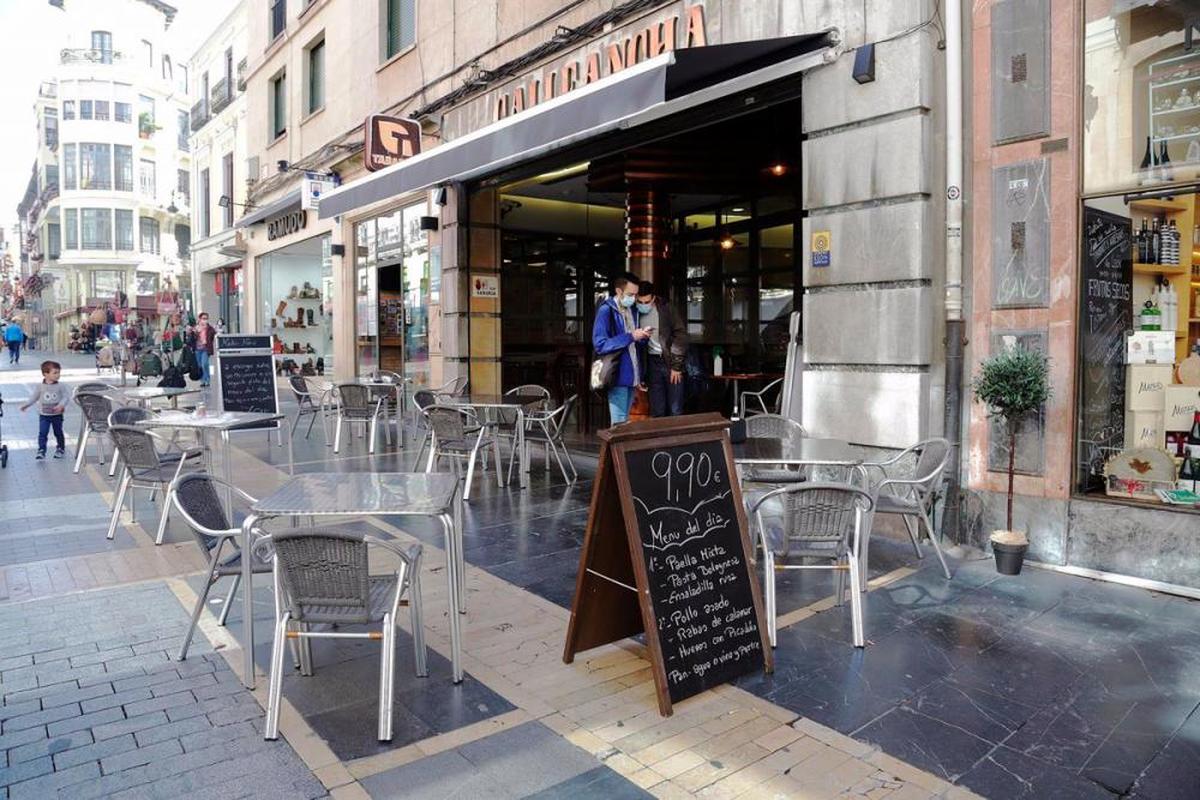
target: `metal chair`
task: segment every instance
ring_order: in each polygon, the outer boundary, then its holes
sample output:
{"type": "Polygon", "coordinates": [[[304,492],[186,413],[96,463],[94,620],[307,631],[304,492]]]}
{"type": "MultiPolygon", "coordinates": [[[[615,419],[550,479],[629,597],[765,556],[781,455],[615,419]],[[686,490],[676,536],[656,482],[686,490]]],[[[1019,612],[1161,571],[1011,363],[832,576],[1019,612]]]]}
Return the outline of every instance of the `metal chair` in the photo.
{"type": "Polygon", "coordinates": [[[269,539],[274,551],[274,586],[276,601],[276,623],[272,651],[264,739],[277,739],[286,639],[300,640],[301,674],[312,675],[311,637],[382,639],[377,739],[385,741],[391,740],[397,612],[406,593],[410,612],[417,676],[428,676],[423,630],[420,585],[421,544],[405,546],[357,533],[328,530],[274,532],[269,539]],[[373,576],[369,574],[368,545],[387,549],[401,560],[399,568],[390,576],[373,576]],[[314,631],[313,625],[368,625],[379,624],[379,631],[314,631]]]}
{"type": "Polygon", "coordinates": [[[492,431],[492,425],[479,423],[473,411],[462,407],[435,405],[425,408],[424,413],[431,427],[430,450],[425,472],[433,472],[438,460],[444,457],[451,458],[457,475],[460,461],[465,460],[467,464],[463,499],[468,500],[471,492],[476,462],[486,438],[491,440],[496,460],[496,474],[498,486],[504,486],[504,477],[500,468],[500,457],[498,440],[492,431]]]}
{"type": "MultiPolygon", "coordinates": [[[[520,403],[525,421],[525,426],[527,430],[530,413],[549,411],[551,401],[551,393],[544,387],[534,384],[523,384],[505,392],[503,397],[520,403]]],[[[510,409],[495,409],[495,432],[498,437],[510,439],[512,444],[508,469],[510,475],[516,455],[516,446],[518,439],[516,434],[517,412],[510,409]]]]}
{"type": "MultiPolygon", "coordinates": [[[[541,443],[545,449],[547,470],[549,467],[549,461],[552,453],[560,468],[565,482],[572,483],[578,479],[578,474],[568,449],[563,439],[564,428],[574,409],[579,396],[573,394],[564,401],[562,405],[552,410],[533,411],[526,414],[526,445],[541,443]],[[566,472],[569,464],[571,475],[566,472]],[[566,458],[565,464],[562,457],[566,458]]],[[[510,458],[507,481],[511,481],[512,459],[510,458]]]]}
{"type": "MultiPolygon", "coordinates": [[[[93,434],[97,434],[97,446],[99,453],[99,464],[105,464],[105,455],[102,435],[108,431],[108,418],[113,409],[112,400],[106,395],[93,392],[76,392],[74,399],[81,409],[83,420],[83,432],[78,447],[73,472],[78,474],[86,457],[86,447],[93,434]]],[[[114,473],[114,469],[110,467],[110,476],[114,473]]]]}
{"type": "Polygon", "coordinates": [[[290,375],[289,380],[289,385],[298,406],[296,416],[291,427],[292,436],[294,434],[302,417],[306,415],[312,417],[304,438],[308,439],[317,417],[322,411],[314,400],[306,378],[301,375],[290,375]]]}
{"type": "MultiPolygon", "coordinates": [[[[745,418],[746,436],[785,439],[794,436],[802,437],[806,435],[804,428],[796,421],[777,414],[765,413],[745,418]]],[[[806,479],[805,470],[781,467],[747,466],[742,472],[743,481],[758,483],[777,484],[800,482],[806,479]]]]}
{"type": "MultiPolygon", "coordinates": [[[[353,425],[357,424],[362,425],[369,430],[368,452],[374,455],[376,437],[379,418],[383,412],[382,399],[374,399],[369,387],[355,383],[343,383],[337,385],[337,393],[339,402],[334,443],[334,452],[339,453],[343,424],[353,425]]],[[[385,423],[384,429],[385,439],[389,446],[391,442],[390,431],[385,423]]]]}
{"type": "Polygon", "coordinates": [[[136,521],[135,505],[131,489],[143,488],[155,491],[161,489],[166,491],[155,543],[162,544],[170,508],[170,485],[202,454],[199,449],[186,450],[144,428],[128,425],[111,425],[107,431],[116,449],[120,451],[125,465],[114,503],[106,539],[113,540],[125,496],[129,493],[131,518],[136,521]],[[164,452],[160,452],[156,442],[161,442],[164,452]]]}
{"type": "MultiPolygon", "coordinates": [[[[107,419],[107,425],[134,425],[153,416],[153,412],[140,406],[122,406],[113,409],[107,419]]],[[[110,476],[114,474],[120,460],[120,451],[114,448],[110,469],[110,476]]]]}
{"type": "MultiPolygon", "coordinates": [[[[232,576],[233,581],[218,618],[218,624],[224,626],[240,585],[243,553],[239,545],[242,533],[240,526],[233,525],[224,508],[218,489],[230,490],[248,506],[257,500],[240,489],[207,473],[184,474],[171,483],[169,491],[176,508],[191,529],[198,545],[209,557],[205,585],[198,597],[192,613],[190,625],[177,657],[180,661],[185,660],[200,616],[212,588],[223,577],[232,576]],[[226,544],[230,544],[233,550],[225,551],[226,544]]],[[[271,562],[252,547],[252,570],[256,575],[273,571],[271,562]]]]}
{"type": "Polygon", "coordinates": [[[803,483],[780,487],[759,498],[752,508],[763,559],[764,596],[771,646],[776,644],[777,614],[775,584],[775,570],[810,569],[830,569],[838,572],[836,597],[838,605],[843,605],[845,597],[845,575],[849,573],[853,644],[861,648],[865,644],[861,593],[866,584],[858,555],[873,502],[870,493],[849,484],[803,483]],[[785,510],[782,524],[768,526],[762,516],[763,505],[772,501],[781,503],[785,510]],[[778,563],[792,558],[829,561],[828,564],[804,564],[778,563]]]}
{"type": "MultiPolygon", "coordinates": [[[[888,460],[863,464],[869,477],[877,480],[873,486],[874,514],[896,514],[902,517],[917,556],[924,558],[919,543],[919,524],[923,523],[946,578],[952,578],[931,522],[934,500],[951,453],[949,441],[939,438],[932,438],[916,443],[888,460]],[[904,477],[900,465],[908,463],[914,456],[917,460],[909,475],[904,477]]],[[[863,565],[865,570],[870,534],[869,526],[862,550],[863,565]]]]}
{"type": "Polygon", "coordinates": [[[762,414],[777,414],[780,410],[782,398],[782,388],[783,378],[774,380],[758,391],[744,391],[740,394],[739,403],[740,418],[745,419],[762,414]],[[774,400],[769,407],[765,397],[776,388],[780,389],[774,400]]]}
{"type": "Polygon", "coordinates": [[[377,370],[372,375],[373,379],[383,381],[391,385],[387,388],[379,387],[372,387],[373,396],[382,398],[386,424],[390,424],[394,419],[397,429],[397,437],[403,445],[403,415],[405,407],[405,398],[407,382],[405,378],[398,373],[384,370],[377,370]]]}
{"type": "Polygon", "coordinates": [[[432,435],[432,430],[424,411],[437,403],[437,398],[434,392],[430,390],[419,390],[413,393],[413,402],[418,414],[418,428],[423,431],[422,440],[413,462],[413,470],[417,469],[421,461],[421,457],[428,446],[432,435]]]}
{"type": "MultiPolygon", "coordinates": [[[[81,392],[94,393],[103,393],[111,391],[113,387],[106,383],[100,382],[85,382],[76,386],[72,395],[72,399],[81,392]]],[[[84,438],[87,421],[85,416],[81,414],[80,419],[80,427],[77,435],[76,450],[80,450],[84,438]]]]}

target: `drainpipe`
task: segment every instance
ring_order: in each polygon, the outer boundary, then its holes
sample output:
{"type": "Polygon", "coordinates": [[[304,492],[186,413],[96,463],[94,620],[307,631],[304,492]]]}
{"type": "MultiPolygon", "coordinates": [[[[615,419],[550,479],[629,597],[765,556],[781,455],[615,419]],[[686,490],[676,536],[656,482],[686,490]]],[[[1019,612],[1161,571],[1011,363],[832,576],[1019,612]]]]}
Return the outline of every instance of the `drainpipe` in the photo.
{"type": "Polygon", "coordinates": [[[943,514],[943,531],[949,530],[953,541],[960,541],[960,500],[963,370],[965,335],[963,304],[962,222],[963,218],[962,154],[963,144],[963,105],[962,0],[951,0],[945,4],[946,155],[945,300],[945,374],[944,435],[951,445],[950,459],[946,472],[949,477],[943,514]]]}

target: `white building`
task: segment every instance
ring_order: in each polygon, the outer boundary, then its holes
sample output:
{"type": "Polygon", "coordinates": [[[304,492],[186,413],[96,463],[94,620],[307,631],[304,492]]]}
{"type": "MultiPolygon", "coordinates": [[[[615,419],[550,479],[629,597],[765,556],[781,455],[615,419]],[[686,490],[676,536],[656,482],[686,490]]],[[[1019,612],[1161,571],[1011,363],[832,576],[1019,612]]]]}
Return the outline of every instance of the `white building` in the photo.
{"type": "Polygon", "coordinates": [[[56,70],[45,78],[35,105],[40,141],[30,187],[20,208],[31,266],[56,276],[53,291],[42,300],[55,329],[46,331],[60,347],[65,343],[69,325],[79,322],[92,309],[123,292],[142,318],[154,325],[166,302],[187,304],[190,293],[190,177],[189,70],[164,49],[163,41],[176,9],[159,0],[57,0],[49,4],[61,10],[61,49],[56,70]]]}
{"type": "Polygon", "coordinates": [[[195,309],[208,311],[214,323],[222,318],[230,332],[240,330],[241,267],[245,248],[233,228],[235,218],[241,215],[246,203],[246,104],[243,77],[246,68],[248,0],[241,0],[190,58],[195,103],[191,107],[192,201],[192,262],[195,309]]]}

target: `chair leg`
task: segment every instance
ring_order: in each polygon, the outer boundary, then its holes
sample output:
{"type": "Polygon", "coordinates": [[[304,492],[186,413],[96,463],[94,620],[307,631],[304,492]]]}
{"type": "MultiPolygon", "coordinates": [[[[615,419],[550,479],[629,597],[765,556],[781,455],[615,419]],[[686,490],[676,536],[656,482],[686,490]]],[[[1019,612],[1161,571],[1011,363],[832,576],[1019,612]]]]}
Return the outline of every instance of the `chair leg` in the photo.
{"type": "Polygon", "coordinates": [[[914,551],[918,558],[923,558],[923,554],[920,547],[918,539],[918,530],[916,529],[910,516],[905,513],[902,518],[907,531],[913,546],[914,551]]]}
{"type": "Polygon", "coordinates": [[[185,660],[199,619],[214,582],[214,572],[221,548],[219,544],[214,550],[209,563],[208,579],[205,587],[198,597],[192,615],[188,630],[177,657],[180,662],[185,660]]]}
{"type": "Polygon", "coordinates": [[[164,539],[171,506],[171,492],[169,489],[164,497],[163,505],[155,541],[156,546],[162,544],[164,539]]]}
{"type": "MultiPolygon", "coordinates": [[[[478,455],[479,445],[478,441],[470,454],[468,461],[464,491],[464,500],[468,500],[471,492],[476,461],[478,455]]],[[[457,464],[457,460],[454,462],[457,464]]]]}
{"type": "Polygon", "coordinates": [[[412,468],[415,472],[421,462],[421,457],[429,443],[431,434],[431,431],[427,429],[424,434],[418,450],[414,459],[412,468]]]}
{"type": "Polygon", "coordinates": [[[131,478],[127,470],[122,476],[114,503],[109,527],[106,538],[113,541],[120,514],[123,508],[124,501],[131,478]]]}
{"type": "Polygon", "coordinates": [[[342,415],[339,413],[335,421],[335,426],[334,449],[335,454],[340,453],[340,445],[343,423],[342,415]]]}
{"type": "Polygon", "coordinates": [[[952,575],[949,569],[931,524],[928,514],[922,506],[921,511],[921,518],[924,523],[930,539],[941,566],[944,574],[947,580],[951,579],[952,575]]]}
{"type": "Polygon", "coordinates": [[[310,418],[310,422],[305,436],[306,440],[310,438],[317,416],[317,412],[314,410],[309,413],[310,418]]]}
{"type": "Polygon", "coordinates": [[[264,728],[264,740],[278,740],[278,726],[284,655],[290,614],[286,611],[277,622],[272,646],[271,669],[268,690],[268,699],[266,717],[264,728]]]}
{"type": "Polygon", "coordinates": [[[392,685],[391,664],[393,660],[395,636],[395,621],[390,613],[384,616],[382,623],[382,646],[380,658],[380,672],[378,726],[377,737],[379,741],[389,741],[392,737],[392,713],[391,690],[392,685]]]}
{"type": "Polygon", "coordinates": [[[234,575],[232,585],[224,602],[223,607],[218,619],[219,626],[226,626],[227,618],[235,600],[236,594],[240,584],[241,574],[239,573],[234,575]]]}
{"type": "Polygon", "coordinates": [[[776,602],[775,591],[775,572],[774,557],[772,553],[766,551],[763,562],[764,574],[763,575],[767,622],[770,645],[775,648],[777,640],[776,602]]]}
{"type": "Polygon", "coordinates": [[[378,416],[373,416],[368,425],[369,435],[368,450],[369,454],[375,454],[375,448],[378,416]]]}
{"type": "Polygon", "coordinates": [[[79,445],[73,471],[76,475],[79,473],[86,454],[86,448],[91,432],[90,426],[85,426],[84,431],[79,445]]]}
{"type": "MultiPolygon", "coordinates": [[[[297,652],[299,663],[300,672],[302,676],[312,676],[313,672],[313,668],[311,644],[311,639],[307,637],[300,637],[294,641],[297,643],[297,652]]],[[[309,628],[308,624],[300,624],[298,629],[302,632],[308,632],[309,628]]]]}
{"type": "Polygon", "coordinates": [[[423,615],[419,571],[420,564],[418,559],[413,565],[412,573],[409,582],[410,621],[412,632],[416,676],[428,677],[427,654],[423,626],[423,615]]]}
{"type": "Polygon", "coordinates": [[[120,458],[120,451],[114,448],[113,456],[110,463],[110,467],[108,473],[108,477],[113,477],[117,469],[120,458]]]}
{"type": "Polygon", "coordinates": [[[860,648],[865,647],[865,638],[863,620],[863,602],[862,591],[864,587],[857,558],[851,553],[847,559],[847,565],[850,573],[851,595],[850,601],[851,608],[853,645],[860,648]]]}
{"type": "Polygon", "coordinates": [[[837,570],[835,581],[835,606],[844,606],[846,599],[846,570],[837,570]]]}

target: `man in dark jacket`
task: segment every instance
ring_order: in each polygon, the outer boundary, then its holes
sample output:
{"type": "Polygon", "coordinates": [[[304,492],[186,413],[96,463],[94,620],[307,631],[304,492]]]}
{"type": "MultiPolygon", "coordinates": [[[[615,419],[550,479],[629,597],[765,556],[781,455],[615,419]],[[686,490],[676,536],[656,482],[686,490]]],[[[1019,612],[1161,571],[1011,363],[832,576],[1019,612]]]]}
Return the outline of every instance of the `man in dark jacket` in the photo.
{"type": "Polygon", "coordinates": [[[683,413],[684,388],[683,374],[687,352],[687,338],[686,327],[669,303],[659,296],[652,282],[643,280],[639,285],[636,300],[639,324],[652,331],[642,348],[646,354],[644,376],[649,396],[652,417],[677,416],[683,413]]]}

